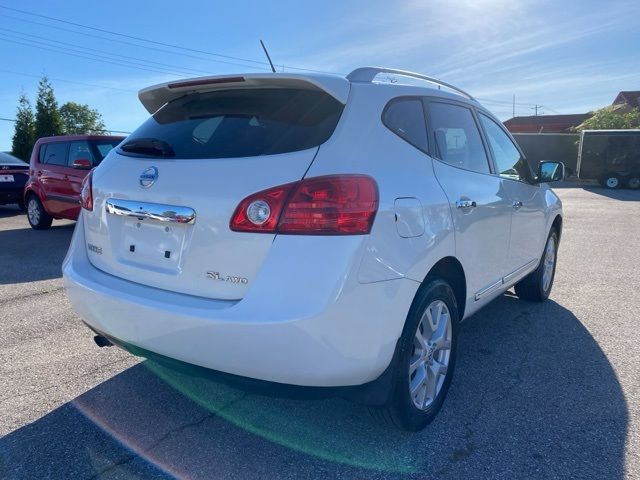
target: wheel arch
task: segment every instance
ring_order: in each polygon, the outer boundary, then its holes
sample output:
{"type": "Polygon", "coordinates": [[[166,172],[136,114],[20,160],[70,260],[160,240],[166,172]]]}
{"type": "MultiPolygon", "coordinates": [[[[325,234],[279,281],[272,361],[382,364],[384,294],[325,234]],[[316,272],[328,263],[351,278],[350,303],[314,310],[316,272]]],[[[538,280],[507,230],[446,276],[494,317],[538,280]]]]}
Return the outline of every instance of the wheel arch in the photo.
{"type": "Polygon", "coordinates": [[[32,184],[30,186],[28,183],[24,190],[23,194],[23,198],[25,202],[25,204],[30,195],[35,195],[42,204],[44,205],[42,192],[41,193],[39,188],[32,184]]]}
{"type": "Polygon", "coordinates": [[[451,287],[454,293],[456,299],[459,316],[459,321],[464,318],[467,294],[467,288],[466,277],[464,269],[458,259],[452,256],[447,256],[435,263],[424,278],[423,283],[430,277],[437,277],[447,282],[451,287]]]}
{"type": "Polygon", "coordinates": [[[552,223],[551,228],[551,229],[555,229],[558,235],[558,240],[560,240],[562,232],[562,227],[563,221],[562,217],[559,213],[558,215],[556,215],[552,223]]]}

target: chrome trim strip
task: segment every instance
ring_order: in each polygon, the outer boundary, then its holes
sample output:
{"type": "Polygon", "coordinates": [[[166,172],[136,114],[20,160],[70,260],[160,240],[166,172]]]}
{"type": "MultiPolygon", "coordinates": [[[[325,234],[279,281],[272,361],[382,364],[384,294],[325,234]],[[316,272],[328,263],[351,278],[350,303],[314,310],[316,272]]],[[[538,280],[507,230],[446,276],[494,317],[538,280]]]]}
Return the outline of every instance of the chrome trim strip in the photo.
{"type": "Polygon", "coordinates": [[[194,224],[196,219],[196,213],[192,208],[180,206],[144,202],[118,199],[107,199],[105,203],[105,210],[110,214],[122,216],[133,217],[142,220],[148,219],[163,222],[167,222],[183,224],[194,224]]]}
{"type": "Polygon", "coordinates": [[[527,270],[532,266],[537,264],[538,260],[532,259],[531,261],[517,269],[503,278],[503,284],[507,284],[512,280],[527,270]]]}
{"type": "Polygon", "coordinates": [[[477,301],[488,294],[492,293],[494,291],[498,288],[503,285],[503,279],[501,278],[495,282],[479,291],[475,294],[475,301],[477,301]]]}

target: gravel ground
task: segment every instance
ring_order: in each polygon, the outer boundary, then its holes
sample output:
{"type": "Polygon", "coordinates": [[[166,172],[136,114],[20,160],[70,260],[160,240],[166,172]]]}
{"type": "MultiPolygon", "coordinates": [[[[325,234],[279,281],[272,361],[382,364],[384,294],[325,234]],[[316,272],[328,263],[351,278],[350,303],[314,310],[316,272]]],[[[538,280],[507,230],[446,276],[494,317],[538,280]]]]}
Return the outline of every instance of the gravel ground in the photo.
{"type": "Polygon", "coordinates": [[[412,435],[377,424],[363,407],[337,399],[307,401],[250,395],[190,372],[175,372],[112,347],[99,349],[69,305],[61,285],[60,266],[73,230],[73,222],[55,222],[51,231],[31,231],[24,215],[9,206],[0,208],[0,478],[77,478],[124,479],[147,478],[436,478],[640,478],[640,275],[640,192],[603,190],[598,188],[558,188],[566,210],[555,286],[550,300],[543,304],[525,303],[508,293],[463,323],[460,330],[459,356],[455,377],[443,410],[426,430],[412,435]]]}

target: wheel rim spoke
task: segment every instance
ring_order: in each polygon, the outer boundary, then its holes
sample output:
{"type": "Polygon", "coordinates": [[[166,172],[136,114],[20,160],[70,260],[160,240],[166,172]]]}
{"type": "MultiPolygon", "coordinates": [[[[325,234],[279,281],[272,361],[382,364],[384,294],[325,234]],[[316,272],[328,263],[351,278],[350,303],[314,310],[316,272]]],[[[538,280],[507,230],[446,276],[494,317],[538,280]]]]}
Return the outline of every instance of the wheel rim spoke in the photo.
{"type": "Polygon", "coordinates": [[[422,410],[428,408],[436,399],[444,383],[452,348],[452,330],[450,313],[446,304],[441,300],[434,300],[426,309],[419,323],[414,336],[413,351],[409,361],[409,391],[415,406],[422,410]]]}
{"type": "Polygon", "coordinates": [[[543,275],[542,279],[543,283],[543,290],[546,291],[548,290],[550,286],[555,264],[555,241],[553,237],[550,237],[545,252],[543,275]]]}
{"type": "Polygon", "coordinates": [[[423,360],[422,356],[419,356],[410,362],[410,374],[413,374],[416,370],[416,369],[424,364],[424,360],[423,360]]]}

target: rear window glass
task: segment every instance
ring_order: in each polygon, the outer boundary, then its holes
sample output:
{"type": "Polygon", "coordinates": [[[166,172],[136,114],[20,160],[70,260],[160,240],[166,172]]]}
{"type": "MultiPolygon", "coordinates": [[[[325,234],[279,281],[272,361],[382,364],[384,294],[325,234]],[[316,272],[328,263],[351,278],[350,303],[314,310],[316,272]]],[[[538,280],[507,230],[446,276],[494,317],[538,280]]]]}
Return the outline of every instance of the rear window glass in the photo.
{"type": "Polygon", "coordinates": [[[67,162],[66,156],[67,152],[67,143],[58,142],[60,143],[52,143],[41,146],[41,151],[44,147],[44,155],[42,159],[42,163],[53,165],[66,166],[67,162]]]}
{"type": "Polygon", "coordinates": [[[101,140],[97,141],[91,141],[94,146],[97,154],[96,164],[98,164],[105,158],[107,154],[121,142],[121,140],[101,140]]]}
{"type": "Polygon", "coordinates": [[[244,157],[277,154],[303,150],[317,146],[326,141],[333,133],[344,106],[326,93],[315,90],[287,89],[240,89],[234,90],[188,94],[165,105],[124,141],[118,149],[124,155],[163,157],[191,159],[198,158],[223,158],[244,157]]]}

